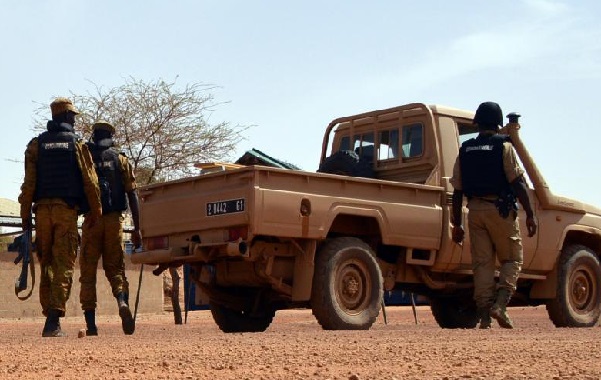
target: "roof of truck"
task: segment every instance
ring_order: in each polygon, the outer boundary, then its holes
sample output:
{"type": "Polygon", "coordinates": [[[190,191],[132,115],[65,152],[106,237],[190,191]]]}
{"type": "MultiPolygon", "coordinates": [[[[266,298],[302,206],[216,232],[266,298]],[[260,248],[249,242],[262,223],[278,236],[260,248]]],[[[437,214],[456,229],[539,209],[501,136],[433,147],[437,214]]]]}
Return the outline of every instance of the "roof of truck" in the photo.
{"type": "Polygon", "coordinates": [[[411,103],[385,109],[375,110],[349,116],[340,117],[331,121],[330,126],[337,126],[336,130],[340,130],[348,127],[352,121],[355,125],[368,124],[373,122],[374,118],[378,119],[383,118],[387,119],[391,116],[398,115],[401,111],[403,115],[407,115],[431,112],[434,115],[440,115],[464,119],[470,123],[474,116],[474,112],[442,105],[433,104],[429,105],[424,103],[411,103]]]}
{"type": "Polygon", "coordinates": [[[441,114],[446,115],[465,118],[468,119],[473,119],[474,115],[474,112],[447,106],[434,104],[429,106],[433,113],[441,114]]]}

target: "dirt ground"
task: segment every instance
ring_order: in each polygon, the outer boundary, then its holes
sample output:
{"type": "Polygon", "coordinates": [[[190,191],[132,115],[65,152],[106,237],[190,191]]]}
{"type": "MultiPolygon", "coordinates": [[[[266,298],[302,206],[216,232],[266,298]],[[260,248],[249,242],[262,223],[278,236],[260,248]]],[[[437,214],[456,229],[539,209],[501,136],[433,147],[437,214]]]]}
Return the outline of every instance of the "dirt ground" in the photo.
{"type": "Polygon", "coordinates": [[[62,326],[69,336],[65,338],[40,338],[43,320],[0,320],[0,343],[3,353],[0,357],[0,379],[305,379],[601,379],[601,328],[575,329],[557,329],[549,321],[544,308],[511,308],[511,314],[518,327],[514,330],[443,330],[437,326],[427,306],[418,306],[416,326],[411,307],[387,307],[387,325],[381,315],[369,331],[323,331],[308,310],[279,311],[269,329],[263,333],[224,334],[215,325],[209,311],[189,312],[187,325],[175,325],[171,314],[139,316],[135,335],[123,336],[118,317],[98,317],[99,336],[78,338],[78,331],[84,327],[83,318],[69,317],[63,319],[62,326]]]}

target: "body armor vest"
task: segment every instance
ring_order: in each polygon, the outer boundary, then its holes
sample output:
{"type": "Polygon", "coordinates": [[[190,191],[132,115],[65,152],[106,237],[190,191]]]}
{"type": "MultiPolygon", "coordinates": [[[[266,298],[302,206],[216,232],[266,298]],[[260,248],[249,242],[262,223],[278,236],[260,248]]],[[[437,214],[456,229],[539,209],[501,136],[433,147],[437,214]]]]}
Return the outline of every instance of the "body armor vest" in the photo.
{"type": "Polygon", "coordinates": [[[34,201],[46,198],[62,198],[70,207],[79,206],[82,213],[87,205],[83,187],[82,173],[77,162],[76,149],[77,137],[67,125],[49,122],[47,131],[38,136],[38,154],[36,187],[34,197],[34,201]]]}
{"type": "Polygon", "coordinates": [[[87,143],[92,154],[99,182],[103,214],[114,211],[123,211],[127,209],[127,203],[119,158],[119,154],[114,148],[108,147],[102,147],[92,143],[87,143]]]}
{"type": "Polygon", "coordinates": [[[499,195],[510,190],[503,166],[503,143],[507,141],[507,137],[503,135],[479,135],[478,137],[469,140],[463,143],[459,153],[462,178],[463,191],[468,197],[477,196],[499,195]]]}

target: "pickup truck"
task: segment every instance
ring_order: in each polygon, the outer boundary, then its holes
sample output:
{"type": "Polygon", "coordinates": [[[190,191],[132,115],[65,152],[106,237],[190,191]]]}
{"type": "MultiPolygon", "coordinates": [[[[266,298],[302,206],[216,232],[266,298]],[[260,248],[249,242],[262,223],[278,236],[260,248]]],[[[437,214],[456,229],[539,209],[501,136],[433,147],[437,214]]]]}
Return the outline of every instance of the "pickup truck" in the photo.
{"type": "MultiPolygon", "coordinates": [[[[147,186],[141,189],[141,228],[144,250],[132,255],[132,263],[160,265],[157,269],[189,264],[198,304],[208,304],[215,322],[223,332],[258,332],[267,329],[278,310],[290,308],[309,308],[323,329],[369,329],[379,315],[384,291],[400,290],[427,297],[437,323],[444,328],[471,328],[477,325],[476,307],[472,298],[473,289],[469,238],[462,246],[452,242],[450,225],[452,189],[449,180],[461,143],[477,134],[472,112],[436,105],[414,103],[335,119],[326,127],[318,173],[256,165],[230,165],[223,170],[147,186]]],[[[507,131],[526,171],[540,231],[531,239],[524,233],[525,213],[518,211],[523,236],[524,264],[512,305],[546,305],[550,319],[557,327],[580,327],[596,325],[601,312],[601,209],[553,194],[523,144],[517,128],[507,131]]]]}

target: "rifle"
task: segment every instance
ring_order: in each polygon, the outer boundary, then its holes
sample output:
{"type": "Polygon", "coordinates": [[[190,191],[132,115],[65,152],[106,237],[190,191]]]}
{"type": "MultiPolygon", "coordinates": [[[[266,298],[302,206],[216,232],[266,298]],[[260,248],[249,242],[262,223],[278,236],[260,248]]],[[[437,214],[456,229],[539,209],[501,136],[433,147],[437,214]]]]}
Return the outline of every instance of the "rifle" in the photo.
{"type": "Polygon", "coordinates": [[[15,265],[22,261],[22,266],[20,275],[15,281],[15,294],[19,300],[26,300],[31,297],[35,283],[35,268],[34,261],[32,257],[32,230],[30,229],[24,230],[22,235],[16,237],[9,248],[10,251],[17,247],[18,255],[14,261],[15,265]],[[27,289],[27,279],[29,274],[29,270],[31,270],[32,284],[30,291],[24,296],[19,295],[19,293],[27,289]]]}

